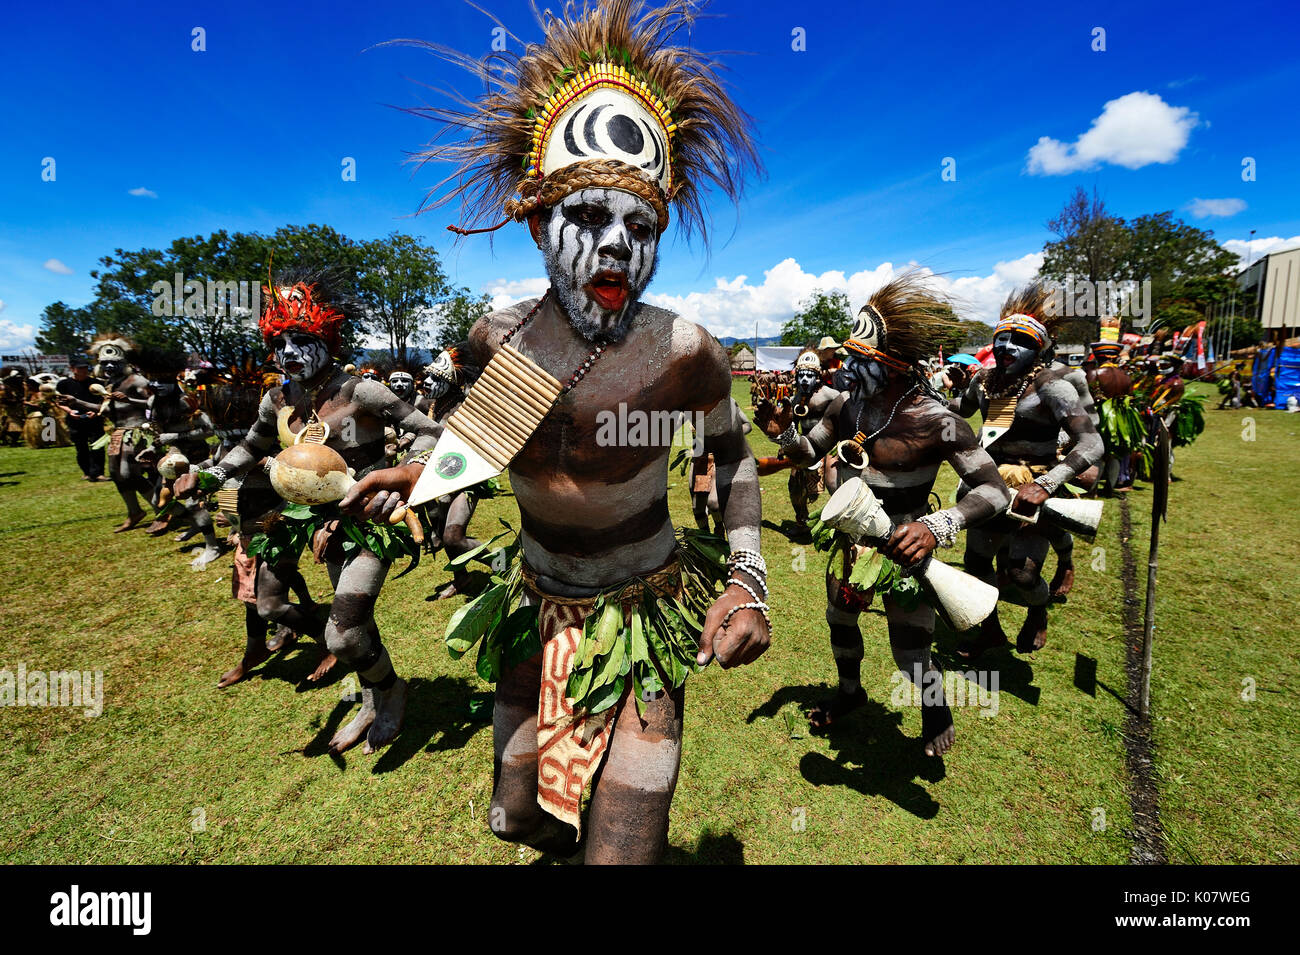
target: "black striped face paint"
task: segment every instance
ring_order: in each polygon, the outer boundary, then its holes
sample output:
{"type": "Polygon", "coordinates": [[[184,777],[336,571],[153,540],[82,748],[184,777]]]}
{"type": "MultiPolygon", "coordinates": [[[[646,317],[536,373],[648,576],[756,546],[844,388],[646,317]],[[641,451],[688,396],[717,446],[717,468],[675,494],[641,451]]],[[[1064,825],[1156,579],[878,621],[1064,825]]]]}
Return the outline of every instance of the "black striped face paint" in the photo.
{"type": "Polygon", "coordinates": [[[542,249],[551,286],[573,327],[589,341],[618,341],[624,336],[636,302],[655,272],[658,235],[656,214],[648,202],[623,190],[603,188],[586,188],[568,196],[553,208],[542,232],[542,249]]]}
{"type": "Polygon", "coordinates": [[[865,401],[885,388],[888,378],[888,373],[882,363],[865,359],[851,353],[843,362],[841,370],[844,383],[857,401],[865,401]]]}
{"type": "Polygon", "coordinates": [[[324,341],[317,337],[308,333],[291,331],[277,337],[273,343],[274,354],[276,363],[291,380],[299,383],[312,380],[330,361],[329,351],[324,341]]]}

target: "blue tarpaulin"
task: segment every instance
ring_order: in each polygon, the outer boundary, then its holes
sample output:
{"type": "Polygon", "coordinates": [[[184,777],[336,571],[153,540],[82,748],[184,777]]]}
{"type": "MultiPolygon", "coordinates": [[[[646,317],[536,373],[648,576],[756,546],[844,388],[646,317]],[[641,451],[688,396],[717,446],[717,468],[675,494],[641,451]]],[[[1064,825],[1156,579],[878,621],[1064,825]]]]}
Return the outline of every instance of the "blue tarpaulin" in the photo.
{"type": "Polygon", "coordinates": [[[1300,401],[1300,348],[1289,347],[1281,349],[1277,362],[1273,400],[1275,405],[1280,408],[1285,406],[1288,398],[1293,395],[1300,401]]]}

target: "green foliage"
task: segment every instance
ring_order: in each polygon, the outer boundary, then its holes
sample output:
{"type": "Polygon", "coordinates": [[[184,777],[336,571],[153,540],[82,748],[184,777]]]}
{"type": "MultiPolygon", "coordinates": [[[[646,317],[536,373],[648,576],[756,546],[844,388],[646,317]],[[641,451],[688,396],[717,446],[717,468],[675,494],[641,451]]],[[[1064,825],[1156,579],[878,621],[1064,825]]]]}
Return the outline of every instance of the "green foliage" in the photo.
{"type": "Polygon", "coordinates": [[[1185,395],[1174,408],[1174,418],[1170,433],[1171,442],[1174,447],[1191,446],[1205,429],[1204,404],[1204,397],[1185,395]]]}
{"type": "Polygon", "coordinates": [[[799,311],[782,326],[780,341],[781,346],[794,346],[815,345],[822,337],[830,335],[836,342],[842,342],[848,335],[852,326],[851,307],[847,294],[839,291],[826,292],[816,289],[810,298],[801,303],[799,311]]]}
{"type": "Polygon", "coordinates": [[[485,294],[474,296],[467,287],[454,288],[438,308],[438,322],[434,337],[435,347],[440,350],[455,345],[468,339],[471,330],[476,322],[490,311],[490,298],[485,294]]]}
{"type": "Polygon", "coordinates": [[[94,336],[95,328],[93,316],[84,308],[73,308],[60,301],[56,301],[43,310],[40,317],[40,329],[35,340],[37,348],[44,354],[65,354],[72,356],[83,354],[88,343],[94,336]]]}
{"type": "Polygon", "coordinates": [[[450,289],[435,250],[418,238],[394,232],[385,238],[362,242],[357,247],[358,276],[357,295],[366,304],[368,329],[374,334],[387,338],[390,355],[404,364],[408,358],[408,346],[419,344],[428,337],[424,319],[431,308],[447,299],[450,289]]]}

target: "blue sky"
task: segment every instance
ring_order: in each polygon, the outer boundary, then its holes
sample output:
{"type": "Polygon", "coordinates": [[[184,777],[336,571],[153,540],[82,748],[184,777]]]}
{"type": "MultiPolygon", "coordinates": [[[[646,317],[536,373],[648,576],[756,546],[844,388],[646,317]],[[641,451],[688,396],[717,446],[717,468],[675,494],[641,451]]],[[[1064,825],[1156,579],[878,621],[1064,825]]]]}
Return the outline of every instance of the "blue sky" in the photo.
{"type": "MultiPolygon", "coordinates": [[[[1300,74],[1294,47],[1300,15],[1294,2],[1222,4],[750,4],[716,0],[692,37],[699,49],[745,51],[728,59],[733,95],[755,119],[768,176],[751,184],[738,210],[715,198],[712,255],[675,239],[665,244],[651,297],[725,334],[772,334],[813,287],[844,287],[856,306],[894,269],[914,261],[946,275],[974,317],[986,317],[1011,284],[1033,275],[1051,217],[1075,186],[1096,187],[1112,211],[1125,217],[1172,209],[1242,255],[1254,228],[1254,254],[1300,242],[1300,128],[1294,117],[1300,74]],[[1255,159],[1255,181],[1242,181],[1243,158],[1255,159]],[[1095,28],[1105,29],[1105,52],[1093,51],[1095,28]],[[955,161],[955,182],[941,176],[946,157],[955,161]],[[792,49],[795,28],[804,30],[806,50],[792,49]]],[[[325,223],[359,240],[398,230],[424,236],[438,246],[452,280],[507,301],[545,287],[540,257],[520,227],[453,245],[443,226],[457,220],[453,207],[413,216],[437,172],[404,162],[435,131],[432,123],[390,107],[442,101],[428,86],[474,91],[465,77],[420,50],[372,45],[401,37],[433,40],[476,55],[489,51],[493,23],[461,0],[378,3],[50,3],[9,5],[0,41],[0,348],[29,346],[45,304],[88,302],[97,258],[117,248],[159,247],[176,237],[221,229],[268,232],[283,224],[325,223]],[[193,27],[206,30],[206,52],[191,50],[193,27]],[[343,157],[356,159],[356,182],[341,179],[343,157]],[[41,181],[44,157],[55,159],[56,181],[41,181]]],[[[525,2],[482,1],[525,40],[539,36],[525,2]]]]}

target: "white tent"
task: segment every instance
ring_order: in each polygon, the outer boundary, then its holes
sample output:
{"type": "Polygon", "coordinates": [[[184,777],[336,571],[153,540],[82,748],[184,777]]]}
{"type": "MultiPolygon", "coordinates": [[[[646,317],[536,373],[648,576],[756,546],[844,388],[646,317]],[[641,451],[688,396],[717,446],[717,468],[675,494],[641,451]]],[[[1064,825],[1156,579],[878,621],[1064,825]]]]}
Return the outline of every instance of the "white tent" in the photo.
{"type": "Polygon", "coordinates": [[[792,370],[796,359],[804,349],[797,347],[771,346],[759,346],[756,352],[756,371],[777,371],[792,370]]]}

